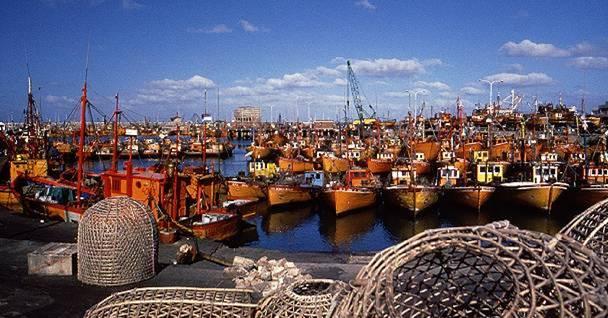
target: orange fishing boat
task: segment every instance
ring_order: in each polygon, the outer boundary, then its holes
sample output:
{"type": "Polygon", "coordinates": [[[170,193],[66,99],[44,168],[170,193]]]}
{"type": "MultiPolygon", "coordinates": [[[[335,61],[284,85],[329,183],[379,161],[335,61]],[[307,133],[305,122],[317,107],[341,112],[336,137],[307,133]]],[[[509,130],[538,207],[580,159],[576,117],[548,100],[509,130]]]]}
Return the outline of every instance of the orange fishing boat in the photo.
{"type": "Polygon", "coordinates": [[[415,217],[422,211],[436,204],[439,199],[439,192],[438,188],[433,186],[411,185],[392,185],[394,186],[389,186],[384,189],[384,193],[388,204],[408,211],[410,215],[415,217]]]}
{"type": "Polygon", "coordinates": [[[393,160],[389,159],[382,159],[368,158],[367,161],[367,166],[371,173],[376,174],[387,174],[391,172],[391,169],[393,164],[393,160]]]}
{"type": "Polygon", "coordinates": [[[238,226],[240,218],[235,214],[226,211],[226,209],[218,208],[195,214],[188,218],[180,220],[180,223],[190,229],[197,238],[204,238],[214,240],[225,240],[237,234],[239,230],[239,226],[238,226]]]}
{"type": "Polygon", "coordinates": [[[252,198],[265,199],[266,195],[262,184],[252,180],[240,180],[227,180],[226,182],[228,190],[228,196],[230,199],[239,198],[252,198]]]}
{"type": "Polygon", "coordinates": [[[426,160],[433,161],[437,159],[440,151],[441,150],[441,146],[439,142],[433,141],[420,141],[413,144],[413,151],[423,153],[426,160]]]}
{"type": "Polygon", "coordinates": [[[341,158],[330,156],[322,156],[322,163],[323,171],[327,173],[343,173],[347,171],[350,167],[350,160],[346,158],[341,158]]]}
{"type": "Polygon", "coordinates": [[[303,173],[307,171],[314,170],[314,163],[310,161],[305,161],[303,160],[280,157],[278,161],[280,171],[294,173],[303,173]]]}
{"type": "Polygon", "coordinates": [[[270,207],[276,206],[308,202],[312,200],[312,196],[308,190],[297,185],[289,184],[273,184],[268,186],[268,201],[270,207]]]}
{"type": "Polygon", "coordinates": [[[335,211],[336,215],[339,215],[346,212],[355,210],[371,206],[375,204],[377,200],[377,195],[375,191],[369,189],[346,187],[339,187],[331,189],[326,189],[323,193],[324,202],[335,211]]]}
{"type": "Polygon", "coordinates": [[[490,199],[496,188],[489,186],[479,186],[466,186],[448,187],[443,189],[443,193],[445,201],[454,204],[478,210],[490,199]]]}
{"type": "Polygon", "coordinates": [[[568,184],[556,182],[554,183],[516,182],[508,182],[500,185],[497,192],[504,202],[512,202],[524,206],[547,211],[551,211],[553,204],[559,197],[562,193],[568,189],[568,184]]]}

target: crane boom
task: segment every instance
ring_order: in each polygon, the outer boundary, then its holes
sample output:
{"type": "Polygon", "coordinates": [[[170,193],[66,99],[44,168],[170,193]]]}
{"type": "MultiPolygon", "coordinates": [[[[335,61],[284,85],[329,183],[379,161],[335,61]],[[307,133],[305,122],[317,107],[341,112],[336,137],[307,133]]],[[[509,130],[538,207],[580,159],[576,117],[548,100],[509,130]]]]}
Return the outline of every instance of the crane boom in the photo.
{"type": "Polygon", "coordinates": [[[350,88],[350,92],[352,96],[354,106],[358,116],[360,123],[363,123],[366,118],[374,118],[376,114],[375,110],[370,104],[369,107],[373,112],[371,115],[364,109],[360,94],[359,83],[351,66],[350,61],[347,61],[347,71],[348,85],[350,88]]]}

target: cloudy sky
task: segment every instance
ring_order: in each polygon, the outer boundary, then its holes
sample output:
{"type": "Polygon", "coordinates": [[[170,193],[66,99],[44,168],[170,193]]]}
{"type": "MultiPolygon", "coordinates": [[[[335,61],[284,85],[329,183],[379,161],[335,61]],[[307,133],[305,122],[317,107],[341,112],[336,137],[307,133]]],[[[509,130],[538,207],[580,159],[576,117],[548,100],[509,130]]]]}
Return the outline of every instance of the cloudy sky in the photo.
{"type": "Polygon", "coordinates": [[[504,97],[513,89],[524,97],[523,111],[528,111],[533,100],[557,102],[561,94],[565,103],[579,105],[585,96],[587,110],[608,101],[608,1],[391,1],[369,0],[341,1],[232,1],[60,0],[8,1],[0,9],[0,110],[0,120],[21,120],[26,100],[27,60],[34,81],[35,95],[45,118],[64,118],[76,105],[83,82],[87,47],[90,42],[89,67],[90,100],[99,110],[110,115],[113,105],[113,96],[118,92],[129,117],[136,120],[146,117],[164,119],[178,112],[188,119],[203,112],[203,93],[207,90],[208,112],[223,119],[238,105],[262,105],[267,120],[273,112],[274,117],[307,119],[309,108],[311,117],[335,118],[336,110],[344,106],[346,60],[351,60],[363,90],[365,103],[376,105],[381,116],[403,116],[411,105],[407,91],[417,92],[417,101],[427,103],[425,111],[445,109],[453,110],[457,96],[461,98],[468,110],[489,100],[489,87],[478,80],[503,80],[493,88],[504,97]]]}

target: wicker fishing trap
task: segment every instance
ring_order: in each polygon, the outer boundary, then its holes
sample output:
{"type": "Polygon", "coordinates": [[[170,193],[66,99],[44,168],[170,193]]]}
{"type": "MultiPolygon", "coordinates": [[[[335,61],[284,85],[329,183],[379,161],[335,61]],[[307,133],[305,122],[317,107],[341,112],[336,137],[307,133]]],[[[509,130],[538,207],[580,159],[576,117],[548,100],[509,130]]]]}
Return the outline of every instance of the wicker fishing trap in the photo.
{"type": "Polygon", "coordinates": [[[78,229],[77,247],[78,251],[78,279],[87,284],[105,286],[115,286],[128,284],[148,279],[154,276],[158,249],[158,237],[156,224],[150,209],[144,205],[128,197],[112,197],[103,200],[89,208],[82,217],[78,229]]]}
{"type": "Polygon", "coordinates": [[[605,261],[608,262],[608,200],[604,200],[590,207],[576,217],[559,232],[562,234],[567,235],[593,251],[605,261]]]}
{"type": "Polygon", "coordinates": [[[259,309],[256,314],[256,318],[267,318],[274,317],[279,318],[332,317],[337,306],[341,298],[345,297],[346,286],[343,282],[325,279],[311,279],[294,282],[286,288],[263,299],[260,303],[259,309]]]}
{"type": "Polygon", "coordinates": [[[589,250],[570,238],[561,236],[553,237],[545,234],[521,230],[503,221],[489,224],[485,226],[452,228],[429,230],[377,254],[367,266],[362,269],[352,283],[353,291],[342,302],[338,312],[340,317],[599,317],[605,315],[608,308],[608,296],[606,292],[608,276],[608,269],[602,260],[589,250]]]}
{"type": "Polygon", "coordinates": [[[161,287],[157,288],[139,288],[113,294],[89,309],[85,314],[84,318],[128,318],[161,317],[183,318],[190,317],[230,318],[235,317],[252,317],[257,305],[252,302],[252,292],[248,290],[230,289],[196,288],[178,287],[161,287]]]}

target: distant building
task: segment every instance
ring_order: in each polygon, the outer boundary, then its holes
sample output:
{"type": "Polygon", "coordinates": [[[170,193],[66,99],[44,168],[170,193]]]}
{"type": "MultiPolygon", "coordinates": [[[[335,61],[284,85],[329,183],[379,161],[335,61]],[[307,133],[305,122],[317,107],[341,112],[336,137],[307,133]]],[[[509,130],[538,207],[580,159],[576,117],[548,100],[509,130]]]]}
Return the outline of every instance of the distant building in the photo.
{"type": "Polygon", "coordinates": [[[597,110],[593,112],[597,115],[601,117],[608,117],[608,101],[603,105],[599,105],[597,110]]]}
{"type": "Polygon", "coordinates": [[[234,117],[233,122],[241,126],[249,126],[258,124],[262,122],[261,108],[257,106],[243,106],[235,109],[233,115],[234,117]]]}

